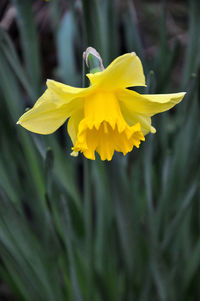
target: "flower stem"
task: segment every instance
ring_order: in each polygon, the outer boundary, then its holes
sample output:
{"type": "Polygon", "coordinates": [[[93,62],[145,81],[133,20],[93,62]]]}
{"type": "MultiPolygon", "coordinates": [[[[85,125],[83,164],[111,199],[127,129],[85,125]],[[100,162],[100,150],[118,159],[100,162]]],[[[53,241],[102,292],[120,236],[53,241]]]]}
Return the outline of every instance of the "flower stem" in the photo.
{"type": "Polygon", "coordinates": [[[85,62],[83,57],[82,62],[82,88],[85,88],[86,87],[86,83],[85,76],[86,71],[85,68],[86,70],[85,66],[85,62]]]}
{"type": "Polygon", "coordinates": [[[87,270],[87,288],[88,286],[87,293],[87,299],[88,301],[92,301],[93,299],[93,258],[92,237],[92,209],[91,190],[90,171],[90,167],[89,160],[88,160],[84,158],[84,207],[85,213],[84,211],[85,223],[86,244],[86,250],[87,270]]]}

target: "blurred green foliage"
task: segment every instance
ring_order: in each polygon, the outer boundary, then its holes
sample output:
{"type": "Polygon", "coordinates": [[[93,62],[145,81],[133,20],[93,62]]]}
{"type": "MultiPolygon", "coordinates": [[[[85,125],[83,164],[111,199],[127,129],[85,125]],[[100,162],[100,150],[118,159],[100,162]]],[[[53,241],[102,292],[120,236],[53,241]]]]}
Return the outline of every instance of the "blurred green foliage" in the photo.
{"type": "Polygon", "coordinates": [[[143,61],[148,84],[147,89],[149,93],[187,91],[186,97],[176,109],[154,118],[153,123],[157,129],[157,135],[149,135],[139,150],[135,150],[127,156],[115,156],[111,163],[96,161],[86,163],[86,159],[70,157],[70,142],[65,131],[45,137],[28,132],[15,124],[27,105],[32,105],[44,89],[41,73],[41,58],[31,0],[11,0],[16,10],[22,50],[22,63],[10,38],[4,30],[0,28],[0,154],[0,276],[9,286],[18,301],[98,301],[102,300],[117,301],[181,300],[192,301],[200,299],[200,224],[199,179],[200,147],[199,100],[200,84],[199,80],[200,48],[199,21],[200,5],[198,0],[189,0],[189,20],[188,43],[184,59],[184,68],[177,74],[179,86],[173,91],[172,78],[177,59],[182,52],[178,38],[169,48],[166,19],[166,1],[161,2],[158,46],[152,59],[146,61],[142,38],[137,24],[135,7],[132,1],[126,0],[121,4],[117,1],[95,0],[69,1],[69,8],[62,18],[58,0],[52,0],[46,3],[50,12],[58,59],[57,76],[60,81],[75,85],[81,85],[81,55],[87,46],[96,47],[102,56],[105,65],[122,52],[136,51],[143,61]]]}

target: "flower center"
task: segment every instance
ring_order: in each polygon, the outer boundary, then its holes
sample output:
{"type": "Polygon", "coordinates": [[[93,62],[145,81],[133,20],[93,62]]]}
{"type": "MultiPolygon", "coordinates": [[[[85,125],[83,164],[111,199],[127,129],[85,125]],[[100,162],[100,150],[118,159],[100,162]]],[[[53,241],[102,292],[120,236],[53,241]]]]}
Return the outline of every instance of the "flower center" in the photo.
{"type": "Polygon", "coordinates": [[[121,152],[125,155],[132,150],[134,146],[139,147],[140,141],[145,139],[141,131],[140,123],[138,123],[130,127],[125,121],[121,112],[119,104],[114,94],[115,93],[98,93],[86,98],[84,106],[84,119],[80,122],[78,130],[77,140],[73,149],[76,152],[81,151],[89,159],[95,159],[95,151],[99,153],[101,160],[111,160],[115,150],[116,151],[121,152]]]}

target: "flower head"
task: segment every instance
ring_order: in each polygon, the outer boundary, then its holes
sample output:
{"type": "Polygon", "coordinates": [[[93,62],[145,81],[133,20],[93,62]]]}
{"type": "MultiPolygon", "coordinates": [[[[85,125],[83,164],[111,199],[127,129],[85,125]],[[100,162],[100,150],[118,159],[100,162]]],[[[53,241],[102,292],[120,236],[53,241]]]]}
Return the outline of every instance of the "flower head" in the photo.
{"type": "Polygon", "coordinates": [[[47,89],[34,105],[33,108],[22,115],[18,122],[22,126],[28,130],[40,134],[50,134],[56,131],[69,117],[68,126],[68,132],[71,138],[73,145],[72,149],[74,157],[79,152],[83,153],[86,158],[95,160],[95,151],[99,154],[102,160],[111,160],[115,151],[121,152],[125,155],[132,150],[134,146],[139,147],[140,143],[145,140],[144,136],[150,132],[155,133],[155,128],[151,126],[151,116],[158,113],[168,110],[181,101],[185,93],[147,95],[142,95],[126,88],[134,86],[145,86],[145,78],[141,62],[134,52],[117,57],[104,71],[87,74],[90,81],[90,86],[86,88],[76,88],[51,80],[47,80],[47,89]]]}

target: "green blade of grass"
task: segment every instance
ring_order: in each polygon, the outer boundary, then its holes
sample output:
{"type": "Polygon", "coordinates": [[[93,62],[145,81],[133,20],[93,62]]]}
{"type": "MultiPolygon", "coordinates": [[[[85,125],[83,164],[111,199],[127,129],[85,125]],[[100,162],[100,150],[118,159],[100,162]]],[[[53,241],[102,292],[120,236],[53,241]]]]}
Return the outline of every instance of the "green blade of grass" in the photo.
{"type": "Polygon", "coordinates": [[[17,13],[17,19],[21,37],[22,47],[26,69],[32,85],[37,95],[41,94],[40,93],[40,64],[39,51],[38,40],[35,23],[32,9],[32,5],[30,0],[11,0],[16,9],[17,13]]]}

